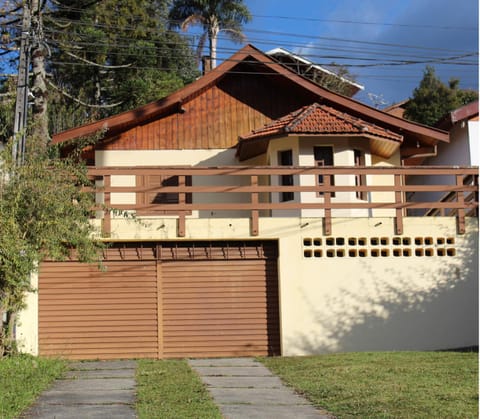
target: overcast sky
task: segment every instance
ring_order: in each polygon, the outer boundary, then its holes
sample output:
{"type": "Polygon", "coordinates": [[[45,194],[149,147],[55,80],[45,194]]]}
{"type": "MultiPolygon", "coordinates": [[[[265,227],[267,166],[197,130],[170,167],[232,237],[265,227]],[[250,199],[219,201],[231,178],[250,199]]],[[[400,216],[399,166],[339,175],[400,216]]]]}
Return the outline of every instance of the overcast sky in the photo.
{"type": "MultiPolygon", "coordinates": [[[[253,16],[253,20],[244,28],[249,42],[263,51],[278,47],[282,47],[296,53],[305,55],[308,59],[321,65],[333,62],[348,65],[350,72],[357,75],[357,82],[365,86],[364,92],[357,94],[356,98],[368,104],[382,107],[408,98],[421,79],[426,65],[433,65],[437,73],[445,83],[452,77],[461,79],[461,87],[478,90],[478,0],[297,0],[293,1],[275,0],[245,0],[253,16]],[[418,64],[405,64],[409,61],[421,62],[418,64]]],[[[242,46],[221,41],[219,45],[219,57],[224,59],[242,46]]]]}

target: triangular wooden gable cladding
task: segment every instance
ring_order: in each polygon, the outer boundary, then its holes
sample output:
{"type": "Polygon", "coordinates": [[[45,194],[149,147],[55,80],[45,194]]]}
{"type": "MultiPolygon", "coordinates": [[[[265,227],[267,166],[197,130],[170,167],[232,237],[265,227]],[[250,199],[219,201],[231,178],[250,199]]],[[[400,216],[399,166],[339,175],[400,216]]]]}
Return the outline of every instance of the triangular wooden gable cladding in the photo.
{"type": "Polygon", "coordinates": [[[136,126],[121,133],[112,140],[105,143],[101,148],[113,150],[135,149],[139,150],[160,149],[223,149],[233,147],[237,144],[239,133],[246,133],[280,116],[290,112],[296,106],[306,99],[301,91],[292,90],[291,95],[285,95],[278,86],[276,80],[265,75],[251,75],[247,77],[243,74],[227,74],[215,85],[210,86],[189,100],[184,102],[180,110],[136,126]]]}
{"type": "Polygon", "coordinates": [[[448,141],[448,134],[442,131],[406,121],[325,89],[289,70],[251,45],[247,45],[215,69],[185,87],[162,99],[131,111],[125,112],[100,121],[68,130],[53,136],[53,143],[60,143],[107,129],[104,139],[97,147],[110,150],[191,149],[224,149],[236,146],[239,137],[302,107],[316,102],[326,104],[344,112],[402,135],[405,139],[405,144],[418,144],[433,145],[440,141],[448,141]]]}

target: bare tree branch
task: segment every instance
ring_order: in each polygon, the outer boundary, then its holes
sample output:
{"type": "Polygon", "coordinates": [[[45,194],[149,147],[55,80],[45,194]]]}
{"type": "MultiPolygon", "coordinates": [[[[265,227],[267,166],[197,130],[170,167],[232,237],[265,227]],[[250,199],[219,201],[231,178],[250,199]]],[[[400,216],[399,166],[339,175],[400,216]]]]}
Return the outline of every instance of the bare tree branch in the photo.
{"type": "Polygon", "coordinates": [[[86,59],[82,58],[77,55],[67,51],[64,51],[65,54],[81,61],[91,65],[103,68],[111,69],[126,68],[130,67],[132,65],[130,64],[116,66],[106,65],[102,65],[86,59]]]}
{"type": "Polygon", "coordinates": [[[97,105],[89,104],[80,100],[79,99],[74,97],[68,93],[64,90],[57,86],[53,83],[47,79],[47,83],[52,87],[61,93],[61,94],[77,103],[83,106],[93,108],[112,108],[120,105],[124,102],[120,102],[108,105],[97,105]]]}
{"type": "Polygon", "coordinates": [[[52,24],[61,29],[65,29],[69,27],[70,27],[72,22],[68,22],[63,25],[57,21],[55,20],[57,19],[52,18],[46,14],[44,14],[45,21],[46,20],[48,20],[48,22],[52,23],[52,24]]]}
{"type": "Polygon", "coordinates": [[[0,18],[3,18],[21,9],[23,7],[22,5],[18,7],[0,14],[0,18]]]}

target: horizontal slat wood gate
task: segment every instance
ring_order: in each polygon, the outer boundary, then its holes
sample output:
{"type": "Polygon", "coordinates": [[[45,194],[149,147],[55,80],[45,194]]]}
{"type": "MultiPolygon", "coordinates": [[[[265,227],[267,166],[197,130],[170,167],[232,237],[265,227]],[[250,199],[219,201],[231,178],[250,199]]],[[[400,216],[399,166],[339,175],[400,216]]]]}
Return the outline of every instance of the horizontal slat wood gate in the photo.
{"type": "Polygon", "coordinates": [[[276,259],[276,244],[271,242],[188,242],[176,243],[117,244],[104,253],[106,271],[102,272],[94,266],[71,262],[46,262],[41,265],[39,285],[39,347],[41,355],[55,355],[73,359],[165,358],[264,355],[280,355],[277,266],[276,259]]]}
{"type": "Polygon", "coordinates": [[[152,261],[105,261],[106,272],[102,272],[95,266],[73,262],[50,262],[41,264],[39,286],[39,349],[42,356],[56,355],[72,359],[107,359],[156,357],[158,349],[156,262],[152,261]]]}

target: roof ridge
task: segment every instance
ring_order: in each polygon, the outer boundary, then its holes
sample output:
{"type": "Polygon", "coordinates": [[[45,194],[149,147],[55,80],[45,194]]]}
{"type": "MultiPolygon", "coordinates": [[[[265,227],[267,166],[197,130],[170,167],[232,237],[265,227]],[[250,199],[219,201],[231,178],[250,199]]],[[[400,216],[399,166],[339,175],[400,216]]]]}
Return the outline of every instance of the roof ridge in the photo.
{"type": "Polygon", "coordinates": [[[307,119],[318,107],[319,106],[317,102],[312,103],[312,104],[305,106],[301,108],[298,116],[283,128],[286,132],[290,132],[290,131],[295,129],[298,125],[307,119]]]}
{"type": "Polygon", "coordinates": [[[355,127],[365,132],[365,128],[371,127],[375,129],[379,129],[393,135],[400,135],[392,131],[387,128],[381,127],[373,123],[366,121],[361,118],[353,116],[347,113],[339,111],[337,109],[330,107],[326,105],[320,105],[324,110],[332,114],[337,117],[341,118],[345,121],[349,122],[355,127]]]}
{"type": "MultiPolygon", "coordinates": [[[[251,135],[262,131],[267,128],[279,125],[284,121],[288,120],[289,118],[293,118],[297,116],[293,114],[295,114],[300,113],[303,108],[300,108],[285,115],[281,117],[264,124],[262,127],[255,129],[251,131],[251,135]]],[[[289,125],[287,123],[285,126],[289,125]]]]}
{"type": "Polygon", "coordinates": [[[321,105],[322,109],[327,112],[338,118],[340,118],[345,121],[352,124],[355,128],[363,129],[363,124],[371,125],[371,124],[358,117],[354,117],[351,115],[326,105],[321,105]]]}

